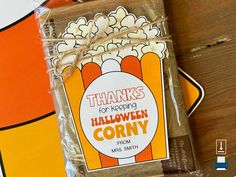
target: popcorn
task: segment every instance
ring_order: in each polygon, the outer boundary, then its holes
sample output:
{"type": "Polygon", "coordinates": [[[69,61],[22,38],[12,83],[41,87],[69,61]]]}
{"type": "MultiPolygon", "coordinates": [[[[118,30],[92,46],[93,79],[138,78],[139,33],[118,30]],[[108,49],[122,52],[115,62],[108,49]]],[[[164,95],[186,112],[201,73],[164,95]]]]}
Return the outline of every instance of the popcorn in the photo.
{"type": "Polygon", "coordinates": [[[68,27],[66,29],[66,33],[70,33],[76,35],[81,35],[82,33],[82,32],[79,27],[81,26],[79,25],[85,25],[87,23],[87,19],[84,17],[79,17],[76,22],[73,22],[69,23],[68,27]]]}
{"type": "MultiPolygon", "coordinates": [[[[60,45],[57,46],[60,48],[62,48],[57,50],[62,51],[63,51],[63,52],[67,50],[69,50],[75,47],[76,43],[76,41],[74,40],[66,40],[60,45]]],[[[66,33],[68,34],[64,34],[63,37],[64,38],[69,38],[73,39],[76,37],[72,34],[66,33]]]]}
{"type": "Polygon", "coordinates": [[[150,45],[146,45],[142,48],[142,52],[145,53],[150,52],[157,53],[157,55],[161,58],[159,59],[163,59],[165,54],[164,51],[165,53],[166,44],[163,42],[161,42],[157,43],[152,41],[148,44],[150,45]]]}
{"type": "Polygon", "coordinates": [[[115,20],[115,24],[113,21],[113,25],[110,26],[115,27],[119,29],[123,26],[122,25],[121,23],[123,19],[129,15],[126,9],[122,7],[118,7],[115,11],[111,12],[108,16],[110,17],[114,17],[113,19],[115,20]]]}
{"type": "Polygon", "coordinates": [[[94,37],[97,33],[99,29],[98,28],[95,24],[93,27],[93,29],[92,27],[93,23],[93,21],[90,21],[86,24],[78,26],[80,27],[78,28],[82,31],[81,36],[85,38],[86,37],[88,36],[91,28],[92,28],[92,33],[91,34],[92,37],[94,37]]]}
{"type": "MultiPolygon", "coordinates": [[[[109,36],[132,27],[140,27],[149,23],[150,23],[145,16],[136,17],[133,13],[128,13],[126,9],[120,6],[114,11],[108,14],[108,20],[104,16],[97,17],[102,14],[95,14],[96,21],[93,27],[93,20],[88,20],[84,17],[79,17],[75,22],[71,22],[66,29],[62,37],[69,38],[77,38],[79,39],[74,41],[70,40],[67,40],[58,44],[57,49],[58,53],[63,52],[69,49],[76,48],[86,44],[88,34],[92,27],[91,37],[98,35],[104,37],[109,36]]],[[[138,45],[131,45],[131,40],[136,38],[145,39],[159,37],[161,33],[159,28],[156,26],[148,26],[141,29],[137,30],[124,35],[123,37],[129,39],[113,39],[102,44],[95,45],[94,47],[88,50],[84,56],[90,56],[110,50],[116,48],[122,48],[114,52],[104,54],[101,56],[92,58],[91,61],[95,62],[100,65],[102,64],[103,58],[112,58],[120,62],[125,56],[130,55],[135,56],[141,59],[142,55],[147,52],[153,52],[157,54],[162,59],[164,58],[166,46],[164,42],[144,42],[138,45]],[[125,49],[121,46],[126,46],[125,49]]],[[[83,63],[86,61],[84,61],[80,63],[83,63]]],[[[79,68],[81,64],[79,64],[79,68]]]]}

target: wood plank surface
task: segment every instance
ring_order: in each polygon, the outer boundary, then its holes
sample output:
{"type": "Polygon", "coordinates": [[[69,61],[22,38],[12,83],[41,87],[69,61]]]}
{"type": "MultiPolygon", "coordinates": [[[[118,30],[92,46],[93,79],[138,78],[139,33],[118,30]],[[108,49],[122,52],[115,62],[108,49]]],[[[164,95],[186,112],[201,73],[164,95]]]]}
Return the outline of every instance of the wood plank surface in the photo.
{"type": "Polygon", "coordinates": [[[169,21],[170,31],[173,37],[177,58],[178,65],[185,71],[202,84],[206,93],[205,99],[200,106],[190,118],[190,122],[197,152],[201,168],[205,177],[231,177],[236,176],[236,0],[165,0],[166,11],[169,21]],[[227,139],[228,145],[227,159],[229,163],[229,170],[222,172],[217,172],[214,168],[214,163],[216,158],[215,139],[227,139]]]}

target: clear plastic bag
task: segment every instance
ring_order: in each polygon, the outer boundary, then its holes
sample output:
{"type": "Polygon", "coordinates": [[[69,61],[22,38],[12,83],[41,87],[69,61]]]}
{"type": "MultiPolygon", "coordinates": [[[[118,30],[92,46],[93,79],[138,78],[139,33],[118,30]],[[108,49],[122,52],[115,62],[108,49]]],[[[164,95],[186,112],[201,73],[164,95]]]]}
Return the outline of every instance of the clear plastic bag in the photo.
{"type": "MultiPolygon", "coordinates": [[[[74,4],[51,9],[43,8],[37,9],[39,22],[49,70],[56,110],[58,117],[61,136],[61,141],[65,156],[66,169],[68,177],[77,177],[81,176],[96,177],[110,176],[115,177],[148,177],[173,175],[182,176],[186,175],[199,176],[200,174],[194,150],[189,126],[182,97],[182,91],[179,82],[177,69],[174,52],[172,44],[169,40],[169,34],[166,20],[161,20],[155,24],[149,26],[148,31],[141,28],[126,33],[126,30],[133,27],[132,25],[141,26],[160,19],[165,19],[165,14],[162,0],[118,0],[114,1],[108,0],[95,0],[82,3],[74,4]],[[94,164],[96,160],[93,151],[90,156],[84,152],[84,141],[87,141],[93,145],[86,137],[86,132],[80,131],[83,121],[79,120],[77,114],[81,116],[82,112],[89,114],[95,110],[83,107],[78,111],[80,106],[79,99],[83,100],[83,96],[87,91],[102,88],[101,84],[93,86],[95,81],[99,79],[97,67],[98,65],[103,73],[110,73],[111,66],[115,65],[112,71],[118,71],[115,64],[111,62],[106,62],[108,68],[104,67],[103,63],[110,58],[117,61],[121,66],[121,71],[125,71],[132,74],[144,80],[147,72],[152,76],[155,81],[156,73],[151,62],[144,67],[141,62],[141,66],[140,77],[137,73],[138,68],[135,58],[130,59],[128,70],[125,65],[122,65],[126,55],[132,53],[135,45],[137,48],[137,42],[130,44],[124,41],[133,33],[137,34],[139,32],[144,32],[146,36],[159,37],[160,41],[139,41],[145,46],[149,46],[149,49],[144,48],[140,49],[135,57],[139,62],[141,58],[138,53],[147,50],[149,54],[152,47],[156,48],[158,57],[163,61],[163,73],[159,75],[163,80],[163,88],[162,92],[165,96],[164,104],[167,122],[168,140],[167,160],[148,162],[156,159],[152,157],[148,160],[148,153],[141,156],[135,156],[135,163],[140,157],[147,160],[139,160],[141,163],[133,164],[134,162],[126,163],[124,167],[116,167],[122,164],[121,158],[116,161],[112,158],[99,152],[98,157],[102,160],[99,168],[88,172],[90,162],[91,165],[94,157],[94,164]],[[119,36],[125,44],[116,45],[117,48],[107,47],[108,53],[106,50],[99,52],[101,45],[104,49],[105,43],[98,44],[88,43],[89,40],[100,40],[101,42],[112,33],[121,32],[123,29],[125,33],[124,36],[119,36]],[[102,40],[95,38],[102,25],[107,26],[102,21],[97,25],[99,13],[104,21],[108,16],[109,22],[109,26],[105,30],[105,37],[101,35],[102,40]],[[86,45],[85,53],[81,56],[77,52],[82,50],[67,52],[85,45],[86,45]],[[66,71],[72,69],[73,71],[68,74],[63,75],[66,71]],[[119,29],[116,25],[119,21],[121,17],[119,29]],[[91,66],[91,63],[97,63],[96,67],[91,66]],[[91,46],[97,50],[88,50],[91,46]],[[76,60],[76,68],[72,67],[76,60]],[[86,87],[87,89],[81,90],[81,87],[86,87]],[[115,19],[115,28],[112,21],[115,19]],[[94,19],[97,20],[93,27],[94,19]],[[98,31],[93,31],[95,26],[98,31]],[[113,25],[112,29],[108,28],[113,25]],[[127,21],[124,22],[125,17],[127,21]]],[[[106,43],[112,43],[112,45],[119,43],[121,39],[113,38],[106,43]]],[[[157,147],[152,144],[152,155],[157,147]]],[[[151,109],[152,103],[145,105],[151,109]]],[[[109,83],[104,83],[105,88],[109,83]]],[[[145,104],[141,101],[139,105],[145,104]]],[[[117,84],[116,79],[113,84],[117,84]]],[[[124,80],[124,82],[129,82],[129,80],[124,80]]],[[[164,132],[165,126],[162,127],[164,132]]]]}

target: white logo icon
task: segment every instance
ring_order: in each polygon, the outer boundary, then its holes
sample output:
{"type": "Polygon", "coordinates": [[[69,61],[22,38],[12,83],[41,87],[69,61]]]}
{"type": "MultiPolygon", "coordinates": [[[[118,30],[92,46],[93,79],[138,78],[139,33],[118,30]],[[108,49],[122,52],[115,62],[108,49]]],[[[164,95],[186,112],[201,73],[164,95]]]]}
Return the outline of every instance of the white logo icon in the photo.
{"type": "Polygon", "coordinates": [[[225,139],[217,139],[216,142],[216,155],[226,155],[227,151],[227,140],[225,139]]]}

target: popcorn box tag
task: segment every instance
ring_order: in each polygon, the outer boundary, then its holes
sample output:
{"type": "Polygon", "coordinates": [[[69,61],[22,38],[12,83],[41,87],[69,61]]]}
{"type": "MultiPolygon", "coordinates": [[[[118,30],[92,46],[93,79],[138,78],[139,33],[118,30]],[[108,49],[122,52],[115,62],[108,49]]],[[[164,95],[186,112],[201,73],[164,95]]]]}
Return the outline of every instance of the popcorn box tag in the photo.
{"type": "MultiPolygon", "coordinates": [[[[90,59],[80,62],[72,76],[64,85],[65,91],[75,123],[77,129],[81,147],[86,161],[88,171],[92,171],[154,161],[168,159],[169,155],[168,148],[165,102],[163,76],[163,59],[165,58],[166,48],[165,42],[147,42],[136,45],[129,45],[131,38],[142,38],[146,39],[160,36],[160,29],[156,26],[150,26],[127,34],[128,39],[113,39],[104,43],[94,46],[88,50],[86,56],[95,56],[90,59]],[[124,45],[128,47],[118,49],[124,45]],[[104,52],[111,49],[110,53],[104,52]]],[[[144,16],[138,18],[133,14],[128,13],[124,7],[120,7],[108,14],[109,22],[109,27],[104,31],[105,22],[103,18],[97,20],[92,32],[94,36],[100,33],[104,33],[108,37],[114,33],[118,32],[133,26],[141,26],[150,23],[144,16]]],[[[88,35],[93,21],[89,21],[84,17],[80,17],[74,22],[70,22],[63,35],[66,38],[79,38],[82,40],[68,40],[58,43],[57,50],[60,53],[85,44],[87,40],[83,40],[88,35]]],[[[59,68],[59,72],[65,72],[66,67],[66,63],[74,59],[75,55],[71,54],[66,57],[64,67],[59,68]]]]}

